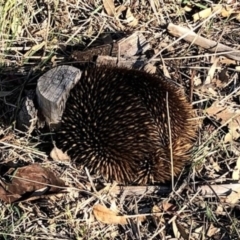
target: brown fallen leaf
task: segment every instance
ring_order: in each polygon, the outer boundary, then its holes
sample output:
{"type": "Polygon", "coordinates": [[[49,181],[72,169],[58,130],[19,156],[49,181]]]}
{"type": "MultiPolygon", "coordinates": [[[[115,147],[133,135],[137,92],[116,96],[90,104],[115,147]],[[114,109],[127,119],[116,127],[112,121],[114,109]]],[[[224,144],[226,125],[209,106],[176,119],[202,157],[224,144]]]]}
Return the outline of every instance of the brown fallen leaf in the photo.
{"type": "Polygon", "coordinates": [[[171,203],[170,203],[167,201],[163,201],[162,204],[163,211],[168,212],[166,211],[171,212],[177,211],[177,207],[171,203]]]}
{"type": "Polygon", "coordinates": [[[10,177],[10,183],[4,182],[0,182],[0,199],[6,202],[11,203],[22,198],[24,194],[29,193],[27,194],[32,194],[39,189],[46,188],[42,193],[43,194],[47,192],[50,193],[60,192],[61,188],[66,186],[64,182],[56,176],[50,169],[44,168],[37,164],[33,164],[25,167],[16,168],[18,169],[13,168],[9,169],[7,173],[4,174],[4,176],[7,175],[10,177]]]}
{"type": "Polygon", "coordinates": [[[183,239],[188,240],[189,238],[188,230],[178,221],[177,220],[172,222],[175,222],[177,229],[180,234],[180,235],[183,239]]]}
{"type": "Polygon", "coordinates": [[[113,211],[100,204],[96,204],[95,206],[94,204],[93,211],[94,215],[98,221],[103,222],[101,223],[112,224],[119,224],[123,225],[127,224],[127,220],[126,216],[119,216],[113,211]]]}
{"type": "Polygon", "coordinates": [[[240,134],[239,135],[240,126],[239,121],[240,123],[240,112],[238,108],[234,103],[230,104],[231,103],[226,104],[226,102],[223,102],[216,100],[206,111],[208,115],[209,116],[214,118],[220,121],[222,125],[227,125],[229,130],[229,131],[225,136],[224,141],[225,143],[230,142],[239,138],[240,134]]]}
{"type": "Polygon", "coordinates": [[[17,194],[12,194],[7,191],[1,186],[0,187],[0,199],[5,202],[7,203],[11,203],[21,198],[21,195],[17,194]]]}

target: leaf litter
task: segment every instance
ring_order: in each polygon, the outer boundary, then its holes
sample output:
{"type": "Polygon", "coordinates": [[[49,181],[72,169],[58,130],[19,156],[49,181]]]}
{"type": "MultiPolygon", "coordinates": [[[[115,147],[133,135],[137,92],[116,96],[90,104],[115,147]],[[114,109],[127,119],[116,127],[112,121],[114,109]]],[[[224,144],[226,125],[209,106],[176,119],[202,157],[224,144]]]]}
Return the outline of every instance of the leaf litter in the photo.
{"type": "MultiPolygon", "coordinates": [[[[1,61],[4,65],[1,71],[0,86],[0,113],[1,117],[0,132],[0,164],[12,164],[8,182],[5,175],[1,175],[1,185],[0,196],[9,202],[18,201],[24,196],[27,201],[17,202],[11,207],[7,204],[1,202],[2,216],[0,231],[10,238],[13,234],[9,222],[19,227],[13,231],[24,239],[36,237],[42,239],[100,239],[104,238],[131,239],[169,239],[173,238],[186,239],[203,239],[207,237],[214,239],[239,239],[239,160],[239,121],[238,116],[239,98],[238,94],[239,82],[238,62],[239,32],[239,7],[237,1],[223,1],[215,6],[212,2],[184,1],[178,6],[175,1],[136,1],[124,4],[117,1],[77,1],[71,1],[39,5],[34,1],[28,1],[28,8],[24,8],[22,4],[15,12],[4,6],[2,26],[1,61]],[[141,190],[137,187],[129,193],[120,187],[117,194],[103,188],[104,182],[99,176],[92,176],[89,185],[89,177],[84,170],[78,170],[67,161],[54,161],[47,157],[49,152],[38,149],[41,139],[38,132],[33,136],[17,131],[10,120],[18,109],[24,94],[23,88],[34,88],[38,77],[52,66],[68,62],[68,56],[77,44],[82,50],[87,46],[91,48],[107,32],[113,33],[113,41],[130,36],[122,32],[140,31],[152,48],[148,57],[150,71],[161,71],[189,90],[190,78],[196,76],[200,84],[193,92],[193,104],[197,110],[202,123],[192,166],[184,171],[178,180],[175,189],[166,195],[141,190]],[[30,197],[39,192],[41,197],[56,184],[58,193],[59,187],[70,186],[74,188],[66,194],[34,199],[30,197]],[[209,49],[197,44],[199,39],[204,43],[213,43],[216,48],[209,49]],[[117,213],[107,207],[112,199],[116,201],[117,213]],[[194,33],[194,38],[182,37],[190,29],[194,33]],[[172,22],[171,31],[162,27],[168,22],[172,22]],[[148,214],[143,220],[134,220],[131,216],[144,216],[148,214]],[[90,212],[95,210],[99,221],[93,219],[90,212]],[[109,215],[114,219],[104,224],[101,218],[109,220],[109,215]],[[11,94],[17,85],[16,94],[11,94]],[[126,224],[120,224],[126,220],[131,220],[126,224]],[[185,32],[177,35],[178,30],[185,32]],[[9,36],[13,36],[10,42],[9,36]]],[[[48,145],[50,140],[45,140],[48,145]]]]}

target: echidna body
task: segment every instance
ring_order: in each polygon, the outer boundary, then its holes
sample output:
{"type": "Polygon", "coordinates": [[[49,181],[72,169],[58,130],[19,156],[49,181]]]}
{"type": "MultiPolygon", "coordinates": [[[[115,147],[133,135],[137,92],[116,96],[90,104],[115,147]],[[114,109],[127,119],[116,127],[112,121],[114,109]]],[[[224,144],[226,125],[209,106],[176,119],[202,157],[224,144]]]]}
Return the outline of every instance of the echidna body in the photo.
{"type": "Polygon", "coordinates": [[[103,67],[95,67],[84,70],[78,84],[71,90],[62,119],[62,125],[56,136],[56,143],[58,147],[67,152],[73,161],[86,167],[93,173],[100,174],[110,181],[115,180],[120,183],[127,184],[146,184],[162,182],[171,179],[171,153],[170,142],[172,142],[172,154],[174,175],[179,174],[189,157],[189,153],[195,136],[196,124],[190,120],[194,115],[190,104],[182,92],[174,85],[166,80],[142,71],[119,68],[103,67]],[[168,136],[171,131],[171,138],[168,136]]]}

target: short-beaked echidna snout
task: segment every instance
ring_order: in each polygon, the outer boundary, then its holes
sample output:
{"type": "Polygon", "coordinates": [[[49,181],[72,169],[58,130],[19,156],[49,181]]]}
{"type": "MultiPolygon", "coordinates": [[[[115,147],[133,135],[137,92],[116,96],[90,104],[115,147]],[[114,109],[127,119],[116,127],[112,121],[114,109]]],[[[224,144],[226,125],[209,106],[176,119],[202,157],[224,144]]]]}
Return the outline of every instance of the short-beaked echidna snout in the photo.
{"type": "Polygon", "coordinates": [[[102,66],[84,70],[78,84],[71,90],[62,119],[61,129],[56,134],[56,146],[66,151],[73,161],[86,167],[92,172],[103,176],[110,181],[115,180],[121,183],[145,184],[163,182],[171,179],[171,153],[170,143],[172,143],[172,154],[174,175],[178,174],[189,159],[189,154],[194,140],[196,129],[196,122],[189,120],[194,116],[192,108],[185,96],[175,85],[166,80],[142,71],[102,66]],[[171,139],[168,133],[171,132],[171,139]]]}

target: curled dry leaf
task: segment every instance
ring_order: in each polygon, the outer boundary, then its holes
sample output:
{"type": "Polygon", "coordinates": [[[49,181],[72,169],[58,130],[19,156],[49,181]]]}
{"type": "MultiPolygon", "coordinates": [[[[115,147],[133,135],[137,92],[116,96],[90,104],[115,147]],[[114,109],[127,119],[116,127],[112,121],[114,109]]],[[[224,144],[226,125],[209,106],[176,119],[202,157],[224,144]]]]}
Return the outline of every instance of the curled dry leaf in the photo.
{"type": "Polygon", "coordinates": [[[11,168],[5,175],[9,175],[11,180],[10,183],[1,182],[0,187],[0,199],[6,202],[10,203],[20,199],[24,194],[29,193],[33,193],[38,190],[44,188],[48,187],[44,192],[52,193],[61,191],[59,187],[66,187],[63,181],[57,177],[55,175],[53,172],[46,168],[44,168],[37,164],[33,164],[28,166],[15,169],[11,168]]]}
{"type": "Polygon", "coordinates": [[[50,154],[50,156],[53,160],[58,161],[62,161],[66,162],[65,161],[69,162],[70,161],[70,157],[66,154],[68,153],[63,153],[63,151],[55,146],[52,150],[50,154]]]}
{"type": "Polygon", "coordinates": [[[93,210],[94,216],[95,216],[97,220],[103,223],[110,224],[119,224],[123,225],[127,224],[127,220],[126,216],[119,216],[113,211],[100,204],[96,204],[98,205],[94,205],[93,210]]]}

